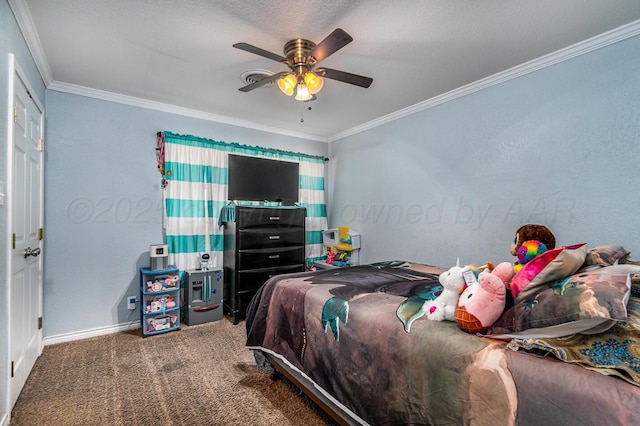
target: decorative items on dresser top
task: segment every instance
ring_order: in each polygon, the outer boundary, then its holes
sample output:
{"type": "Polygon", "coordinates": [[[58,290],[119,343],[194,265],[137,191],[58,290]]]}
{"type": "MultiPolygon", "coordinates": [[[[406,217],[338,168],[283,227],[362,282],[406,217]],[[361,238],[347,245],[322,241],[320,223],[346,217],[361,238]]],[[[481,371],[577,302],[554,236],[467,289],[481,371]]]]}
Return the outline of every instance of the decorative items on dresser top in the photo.
{"type": "Polygon", "coordinates": [[[235,206],[235,221],[226,221],[224,232],[224,253],[223,257],[224,273],[224,311],[232,316],[235,325],[245,317],[247,306],[258,289],[267,279],[280,274],[305,271],[305,227],[306,209],[302,207],[265,207],[235,206]]]}
{"type": "Polygon", "coordinates": [[[140,294],[141,326],[144,337],[176,330],[180,330],[180,271],[176,268],[169,265],[166,269],[156,270],[149,268],[140,268],[140,294]]]}

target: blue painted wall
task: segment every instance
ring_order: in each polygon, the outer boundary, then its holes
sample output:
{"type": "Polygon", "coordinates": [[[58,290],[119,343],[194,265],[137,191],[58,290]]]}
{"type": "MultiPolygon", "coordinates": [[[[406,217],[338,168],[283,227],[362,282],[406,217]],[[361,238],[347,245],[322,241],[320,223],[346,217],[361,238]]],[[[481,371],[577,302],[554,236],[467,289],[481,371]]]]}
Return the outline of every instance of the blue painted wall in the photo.
{"type": "Polygon", "coordinates": [[[640,37],[635,37],[343,139],[330,144],[330,174],[329,221],[331,226],[347,225],[362,233],[361,259],[366,262],[394,259],[408,259],[446,266],[454,264],[458,256],[463,263],[514,261],[508,251],[516,229],[524,223],[541,223],[550,227],[561,245],[586,242],[591,246],[606,243],[620,243],[640,259],[640,229],[638,225],[640,168],[640,37]]]}
{"type": "MultiPolygon", "coordinates": [[[[640,37],[636,37],[329,144],[310,141],[47,90],[45,173],[46,184],[44,316],[46,337],[138,321],[138,310],[132,314],[126,308],[126,295],[138,294],[137,268],[148,265],[148,246],[162,241],[160,177],[155,167],[155,134],[159,129],[222,140],[329,156],[330,226],[347,225],[362,233],[362,260],[409,259],[442,265],[452,264],[458,256],[465,263],[511,260],[508,250],[515,230],[523,223],[534,222],[549,225],[562,245],[585,241],[590,244],[621,243],[640,259],[640,235],[636,217],[640,204],[638,195],[640,123],[640,37]]],[[[43,99],[46,93],[5,0],[0,1],[0,81],[6,81],[6,53],[14,51],[43,99]]],[[[0,380],[6,380],[6,355],[0,351],[0,380]]],[[[7,231],[5,207],[0,207],[0,225],[7,231]]],[[[0,327],[0,346],[6,346],[7,330],[0,327]]],[[[6,164],[6,145],[0,146],[0,164],[6,164]]],[[[6,258],[6,239],[0,240],[0,258],[6,258]]],[[[6,98],[6,87],[0,84],[0,98],[6,98]]],[[[0,120],[0,134],[6,134],[6,123],[0,120]]],[[[0,294],[6,294],[6,284],[0,279],[0,294]]],[[[0,411],[6,398],[0,386],[0,411]]],[[[0,105],[0,116],[6,116],[6,105],[0,105]]],[[[7,179],[3,165],[0,179],[7,179]]]]}
{"type": "MultiPolygon", "coordinates": [[[[7,192],[8,174],[7,176],[8,154],[7,128],[8,106],[9,54],[13,54],[18,65],[25,74],[35,93],[34,94],[43,105],[45,101],[45,87],[18,27],[12,12],[6,0],[0,0],[0,7],[0,165],[0,181],[5,182],[5,192],[7,192]]],[[[10,235],[10,226],[7,213],[9,199],[5,196],[5,204],[0,206],[0,349],[0,423],[8,417],[6,385],[9,379],[7,354],[8,340],[8,279],[6,275],[8,270],[7,259],[9,249],[7,236],[10,235]]]]}
{"type": "Polygon", "coordinates": [[[90,98],[53,91],[47,91],[47,143],[45,167],[46,191],[45,270],[44,297],[45,337],[138,321],[139,310],[129,311],[126,306],[126,297],[139,292],[138,269],[149,265],[148,253],[149,245],[163,242],[162,215],[162,198],[155,154],[156,132],[162,130],[183,134],[191,134],[215,140],[274,148],[325,156],[329,150],[326,143],[305,140],[90,98]]]}

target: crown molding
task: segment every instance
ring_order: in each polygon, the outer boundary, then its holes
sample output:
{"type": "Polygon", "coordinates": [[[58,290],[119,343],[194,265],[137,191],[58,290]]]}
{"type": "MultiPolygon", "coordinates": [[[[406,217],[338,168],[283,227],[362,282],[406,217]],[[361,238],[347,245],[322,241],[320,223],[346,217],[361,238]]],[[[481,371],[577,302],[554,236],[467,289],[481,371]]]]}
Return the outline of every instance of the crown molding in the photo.
{"type": "Polygon", "coordinates": [[[635,36],[640,35],[640,19],[625,25],[562,49],[437,96],[327,137],[257,124],[252,122],[148,100],[56,81],[54,79],[25,0],[7,0],[13,12],[30,51],[47,89],[99,99],[211,121],[304,139],[325,142],[331,142],[366,131],[379,126],[493,86],[542,69],[635,36]]]}
{"type": "Polygon", "coordinates": [[[78,85],[54,81],[46,88],[50,90],[108,101],[148,109],[194,118],[226,124],[272,133],[304,139],[317,141],[327,143],[327,138],[323,136],[300,132],[292,131],[276,127],[263,125],[248,121],[202,111],[154,101],[145,99],[87,87],[78,85]]]}
{"type": "Polygon", "coordinates": [[[22,33],[28,48],[34,60],[36,66],[46,87],[54,81],[53,76],[41,43],[28,7],[25,0],[8,0],[8,3],[14,15],[21,33],[22,33]]]}
{"type": "Polygon", "coordinates": [[[493,75],[405,108],[330,136],[327,141],[332,142],[376,127],[459,98],[489,87],[502,83],[596,50],[640,34],[640,19],[633,22],[559,50],[493,75]]]}
{"type": "Polygon", "coordinates": [[[292,131],[276,127],[263,125],[248,121],[167,104],[82,86],[60,82],[54,79],[31,15],[25,0],[7,0],[14,15],[39,72],[47,89],[129,105],[154,110],[242,127],[277,134],[327,143],[328,139],[324,136],[301,132],[292,131]]]}

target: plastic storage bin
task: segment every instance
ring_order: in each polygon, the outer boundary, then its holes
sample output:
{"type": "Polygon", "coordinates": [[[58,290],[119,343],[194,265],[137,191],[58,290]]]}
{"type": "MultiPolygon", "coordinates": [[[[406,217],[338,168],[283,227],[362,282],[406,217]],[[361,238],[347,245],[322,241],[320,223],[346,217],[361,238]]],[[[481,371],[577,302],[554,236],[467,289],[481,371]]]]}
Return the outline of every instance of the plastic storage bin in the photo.
{"type": "Polygon", "coordinates": [[[167,269],[163,270],[152,270],[149,268],[141,268],[140,273],[140,294],[141,326],[144,337],[151,335],[174,331],[180,329],[180,271],[176,268],[171,266],[167,269]]]}

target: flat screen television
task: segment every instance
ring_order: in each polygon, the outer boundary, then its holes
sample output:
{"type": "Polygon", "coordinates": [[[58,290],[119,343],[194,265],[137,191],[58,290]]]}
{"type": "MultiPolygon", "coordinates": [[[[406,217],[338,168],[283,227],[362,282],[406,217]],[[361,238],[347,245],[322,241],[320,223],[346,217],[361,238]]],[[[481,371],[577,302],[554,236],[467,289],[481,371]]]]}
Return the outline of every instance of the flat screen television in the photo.
{"type": "Polygon", "coordinates": [[[229,200],[246,201],[270,201],[280,202],[284,205],[292,205],[298,201],[299,179],[299,163],[230,154],[228,169],[228,196],[229,200]]]}

